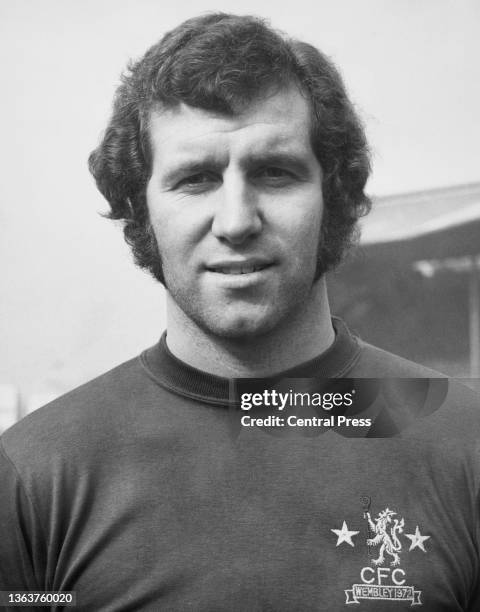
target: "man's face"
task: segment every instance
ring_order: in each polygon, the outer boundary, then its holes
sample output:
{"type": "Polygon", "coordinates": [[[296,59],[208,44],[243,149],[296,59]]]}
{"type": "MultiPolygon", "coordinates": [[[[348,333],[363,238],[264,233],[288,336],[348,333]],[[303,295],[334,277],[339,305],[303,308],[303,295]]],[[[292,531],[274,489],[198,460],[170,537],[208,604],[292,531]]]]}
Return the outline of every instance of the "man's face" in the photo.
{"type": "Polygon", "coordinates": [[[312,295],[323,206],[322,193],[322,171],[310,145],[310,108],[297,89],[293,87],[251,104],[242,114],[232,117],[208,112],[185,105],[152,113],[150,131],[153,153],[152,175],[147,188],[147,202],[152,226],[161,256],[166,287],[175,303],[191,321],[208,333],[227,338],[243,338],[268,332],[300,315],[312,295]]]}

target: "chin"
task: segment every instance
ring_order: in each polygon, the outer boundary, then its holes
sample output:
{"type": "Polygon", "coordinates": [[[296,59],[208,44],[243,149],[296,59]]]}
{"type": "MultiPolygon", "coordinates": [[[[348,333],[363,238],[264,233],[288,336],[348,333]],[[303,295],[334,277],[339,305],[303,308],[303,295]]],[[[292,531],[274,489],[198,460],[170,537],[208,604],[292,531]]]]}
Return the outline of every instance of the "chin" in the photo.
{"type": "Polygon", "coordinates": [[[243,340],[245,341],[262,336],[268,333],[276,326],[277,322],[271,319],[247,317],[225,318],[219,317],[214,320],[209,320],[197,321],[197,324],[207,332],[221,338],[239,341],[243,340]]]}

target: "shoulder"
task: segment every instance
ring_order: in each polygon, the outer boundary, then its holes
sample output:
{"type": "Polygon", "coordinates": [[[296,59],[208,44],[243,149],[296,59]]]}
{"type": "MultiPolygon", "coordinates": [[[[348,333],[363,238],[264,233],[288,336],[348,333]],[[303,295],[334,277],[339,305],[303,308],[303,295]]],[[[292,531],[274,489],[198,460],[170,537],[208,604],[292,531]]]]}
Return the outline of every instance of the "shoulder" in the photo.
{"type": "Polygon", "coordinates": [[[94,438],[98,445],[111,434],[116,427],[122,427],[131,420],[135,405],[139,403],[152,386],[158,391],[158,385],[152,382],[143,367],[140,358],[136,357],[120,365],[58,398],[28,415],[3,433],[0,439],[5,453],[14,462],[50,456],[70,454],[75,455],[77,450],[88,447],[94,438]]]}
{"type": "Polygon", "coordinates": [[[398,378],[446,378],[446,375],[422,365],[399,356],[369,344],[358,338],[357,339],[360,349],[359,356],[349,376],[361,378],[387,378],[391,377],[398,378]]]}
{"type": "Polygon", "coordinates": [[[401,415],[408,415],[406,421],[410,422],[412,417],[418,428],[420,422],[415,420],[420,418],[422,423],[433,432],[441,430],[449,433],[453,438],[477,440],[480,436],[480,394],[469,387],[460,380],[449,378],[444,374],[369,344],[357,338],[360,349],[357,360],[347,375],[349,378],[362,379],[376,379],[380,382],[382,394],[390,409],[394,411],[396,419],[401,415]]]}

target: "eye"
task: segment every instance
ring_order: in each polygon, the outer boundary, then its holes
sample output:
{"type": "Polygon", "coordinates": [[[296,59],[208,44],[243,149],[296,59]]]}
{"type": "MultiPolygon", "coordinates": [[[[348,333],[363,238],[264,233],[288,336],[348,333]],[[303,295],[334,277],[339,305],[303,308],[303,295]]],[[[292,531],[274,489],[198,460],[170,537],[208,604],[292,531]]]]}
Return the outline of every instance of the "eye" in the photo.
{"type": "Polygon", "coordinates": [[[201,192],[206,190],[210,188],[218,182],[218,178],[211,174],[207,172],[200,172],[184,177],[175,185],[175,189],[185,190],[193,192],[201,192]]]}
{"type": "Polygon", "coordinates": [[[285,170],[281,168],[275,167],[267,167],[269,168],[264,168],[260,173],[264,176],[276,178],[291,174],[285,170]]]}
{"type": "Polygon", "coordinates": [[[211,180],[211,177],[205,173],[200,173],[193,175],[186,178],[182,180],[182,183],[187,184],[194,184],[192,185],[202,184],[211,180]]]}
{"type": "Polygon", "coordinates": [[[260,169],[256,174],[256,179],[265,183],[266,185],[276,187],[282,187],[291,184],[295,179],[295,175],[290,171],[280,167],[273,166],[269,166],[260,169]]]}

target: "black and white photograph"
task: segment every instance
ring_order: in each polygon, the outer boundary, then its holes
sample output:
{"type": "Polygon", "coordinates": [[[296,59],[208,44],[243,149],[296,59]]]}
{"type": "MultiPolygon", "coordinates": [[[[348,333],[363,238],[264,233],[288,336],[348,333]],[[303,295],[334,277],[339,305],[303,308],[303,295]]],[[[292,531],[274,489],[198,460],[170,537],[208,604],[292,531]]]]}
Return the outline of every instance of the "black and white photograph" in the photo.
{"type": "Polygon", "coordinates": [[[156,0],[3,0],[0,6],[0,42],[3,58],[3,135],[0,210],[3,287],[0,314],[0,609],[99,611],[300,612],[375,611],[475,612],[480,610],[480,18],[477,0],[301,0],[296,3],[179,1],[169,6],[156,0]]]}

